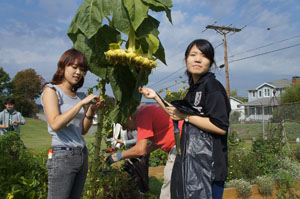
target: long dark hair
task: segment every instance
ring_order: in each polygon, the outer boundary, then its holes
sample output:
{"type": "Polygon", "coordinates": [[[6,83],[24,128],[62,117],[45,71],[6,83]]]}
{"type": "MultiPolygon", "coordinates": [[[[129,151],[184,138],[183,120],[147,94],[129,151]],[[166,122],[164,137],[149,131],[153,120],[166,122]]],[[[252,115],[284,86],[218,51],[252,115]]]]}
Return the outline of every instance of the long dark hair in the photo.
{"type": "MultiPolygon", "coordinates": [[[[77,62],[77,64],[81,69],[82,67],[85,73],[88,69],[88,63],[86,59],[86,58],[82,52],[73,48],[64,52],[58,62],[57,66],[57,70],[53,76],[52,81],[49,83],[56,85],[62,83],[62,82],[64,79],[64,77],[65,67],[74,64],[76,60],[77,62]]],[[[72,91],[75,92],[80,88],[83,86],[84,81],[84,77],[82,77],[80,81],[75,85],[72,87],[72,91]]],[[[50,82],[48,82],[43,85],[44,87],[45,85],[50,82]]]]}
{"type": "MultiPolygon", "coordinates": [[[[210,60],[210,69],[214,63],[215,66],[214,53],[214,49],[211,43],[208,41],[204,39],[199,39],[192,41],[188,46],[185,52],[185,63],[187,59],[193,46],[196,45],[196,46],[205,56],[207,58],[210,60]]],[[[190,85],[191,85],[193,81],[192,76],[192,74],[187,70],[186,69],[185,73],[188,77],[189,86],[190,85]]]]}

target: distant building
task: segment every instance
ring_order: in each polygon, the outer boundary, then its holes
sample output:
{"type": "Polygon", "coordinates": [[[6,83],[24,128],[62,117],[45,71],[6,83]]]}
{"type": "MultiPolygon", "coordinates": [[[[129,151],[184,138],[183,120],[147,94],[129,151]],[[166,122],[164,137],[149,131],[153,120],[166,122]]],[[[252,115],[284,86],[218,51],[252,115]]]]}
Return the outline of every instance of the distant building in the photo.
{"type": "Polygon", "coordinates": [[[240,105],[244,103],[243,102],[233,97],[230,97],[231,112],[235,111],[240,113],[239,121],[244,120],[245,120],[245,110],[243,106],[240,105]]]}
{"type": "Polygon", "coordinates": [[[239,106],[245,106],[245,119],[248,121],[252,120],[253,121],[259,121],[268,120],[272,117],[272,113],[275,108],[279,105],[280,94],[284,93],[286,88],[297,82],[300,82],[300,78],[299,76],[295,76],[291,79],[293,80],[283,79],[272,82],[266,82],[254,88],[249,89],[248,92],[248,102],[244,103],[239,106]]]}

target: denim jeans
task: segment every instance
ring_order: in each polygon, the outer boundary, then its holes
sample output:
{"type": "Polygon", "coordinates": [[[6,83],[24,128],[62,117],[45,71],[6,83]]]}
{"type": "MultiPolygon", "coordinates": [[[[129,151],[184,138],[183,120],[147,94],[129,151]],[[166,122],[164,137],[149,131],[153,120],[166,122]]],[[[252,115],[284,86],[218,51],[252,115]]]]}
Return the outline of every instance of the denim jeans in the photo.
{"type": "Polygon", "coordinates": [[[221,196],[223,196],[224,188],[224,181],[214,181],[212,187],[212,198],[215,199],[220,199],[224,198],[221,196]]]}
{"type": "Polygon", "coordinates": [[[80,148],[73,148],[70,150],[61,150],[53,151],[52,159],[48,159],[46,166],[48,170],[48,199],[80,199],[84,186],[86,179],[88,168],[88,152],[86,147],[82,149],[80,148]]]}

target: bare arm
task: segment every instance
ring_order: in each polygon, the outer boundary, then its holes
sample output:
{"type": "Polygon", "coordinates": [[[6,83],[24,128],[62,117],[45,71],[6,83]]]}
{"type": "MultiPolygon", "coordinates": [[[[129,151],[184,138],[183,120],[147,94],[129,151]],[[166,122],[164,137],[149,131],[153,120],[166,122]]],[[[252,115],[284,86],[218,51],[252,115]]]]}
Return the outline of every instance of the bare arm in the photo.
{"type": "MultiPolygon", "coordinates": [[[[189,115],[189,123],[190,123],[204,130],[212,133],[219,134],[223,135],[226,134],[226,131],[216,126],[212,123],[208,117],[203,117],[195,115],[189,115]]],[[[166,108],[170,115],[171,119],[176,120],[183,120],[186,118],[187,114],[181,112],[174,107],[168,107],[166,108]]]]}
{"type": "Polygon", "coordinates": [[[50,127],[55,131],[57,131],[67,125],[78,113],[83,106],[83,105],[88,104],[94,99],[98,100],[99,102],[99,97],[95,95],[92,94],[83,99],[70,109],[64,113],[60,114],[59,112],[58,103],[58,97],[54,89],[47,87],[44,92],[42,99],[44,105],[45,113],[49,123],[50,127]]]}
{"type": "Polygon", "coordinates": [[[143,140],[139,140],[136,144],[136,145],[131,148],[127,150],[122,152],[122,159],[128,159],[138,157],[143,155],[147,153],[147,147],[148,139],[141,139],[143,140]]]}
{"type": "Polygon", "coordinates": [[[165,112],[169,115],[169,113],[167,109],[166,108],[165,102],[168,106],[172,106],[171,104],[165,101],[163,102],[162,100],[153,89],[149,88],[145,88],[139,87],[139,92],[142,93],[145,98],[149,99],[153,99],[162,107],[165,112]]]}

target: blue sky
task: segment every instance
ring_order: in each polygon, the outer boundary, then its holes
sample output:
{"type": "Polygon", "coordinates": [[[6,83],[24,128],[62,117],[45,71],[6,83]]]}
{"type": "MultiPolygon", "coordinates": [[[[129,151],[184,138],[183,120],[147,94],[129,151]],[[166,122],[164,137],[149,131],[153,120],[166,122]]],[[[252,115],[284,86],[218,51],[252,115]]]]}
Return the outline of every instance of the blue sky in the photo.
{"type": "MultiPolygon", "coordinates": [[[[300,76],[300,0],[294,0],[178,0],[174,0],[172,11],[173,24],[169,23],[164,13],[150,13],[161,22],[159,29],[161,41],[165,49],[167,66],[160,63],[158,68],[154,69],[150,76],[148,86],[156,90],[168,88],[172,91],[176,91],[183,86],[174,82],[177,81],[186,80],[184,59],[184,53],[187,46],[192,40],[200,38],[209,40],[215,48],[217,66],[224,63],[224,49],[222,43],[223,36],[210,29],[204,31],[206,26],[213,24],[217,26],[229,26],[239,28],[244,28],[240,32],[233,34],[227,34],[230,86],[231,90],[237,90],[239,95],[247,97],[247,90],[266,82],[271,82],[283,78],[290,79],[294,76],[300,76]]],[[[56,69],[57,62],[63,52],[72,47],[72,43],[66,34],[71,21],[83,0],[0,0],[0,66],[13,78],[16,73],[25,69],[32,68],[47,81],[50,81],[56,69]]],[[[83,90],[96,84],[97,77],[88,72],[83,90]]],[[[225,85],[225,68],[215,71],[218,79],[225,85]]]]}

